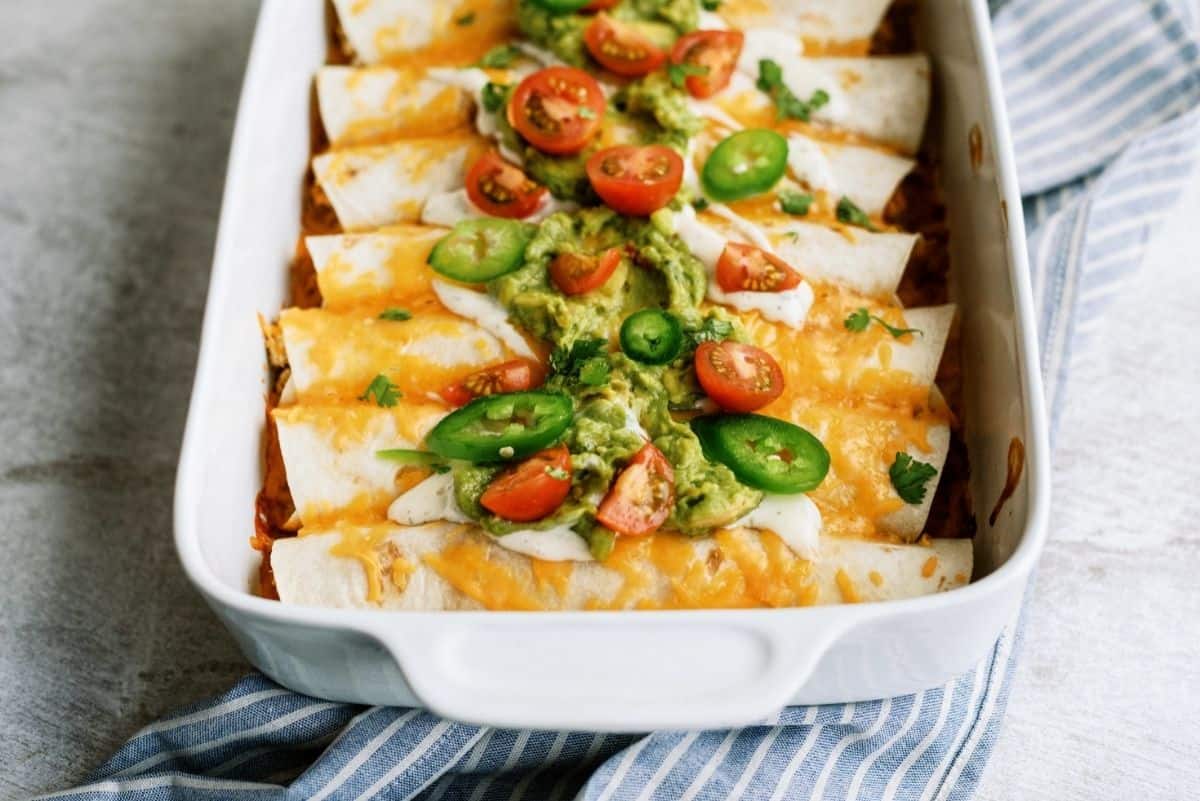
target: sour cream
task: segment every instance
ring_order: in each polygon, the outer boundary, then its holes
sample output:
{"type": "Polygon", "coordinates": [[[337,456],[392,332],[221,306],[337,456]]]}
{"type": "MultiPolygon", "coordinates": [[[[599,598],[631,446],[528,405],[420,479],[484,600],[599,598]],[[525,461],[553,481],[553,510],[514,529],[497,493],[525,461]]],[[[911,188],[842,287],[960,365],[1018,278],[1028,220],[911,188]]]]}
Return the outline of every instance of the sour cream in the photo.
{"type": "MultiPolygon", "coordinates": [[[[470,519],[461,511],[454,497],[454,482],[452,473],[432,475],[403,494],[392,503],[388,511],[389,519],[403,525],[417,525],[440,521],[459,523],[471,523],[470,519]]],[[[543,530],[523,529],[504,535],[488,535],[492,541],[508,550],[547,561],[593,561],[592,555],[585,540],[568,526],[562,525],[543,530]]]]}
{"type": "Polygon", "coordinates": [[[431,283],[435,293],[443,305],[455,314],[471,320],[503,342],[514,353],[523,357],[536,360],[537,356],[528,343],[515,327],[508,320],[508,312],[498,301],[485,293],[475,291],[436,279],[431,283]]]}
{"type": "Polygon", "coordinates": [[[773,531],[797,556],[810,561],[816,560],[820,552],[820,533],[822,526],[820,511],[807,495],[778,495],[768,494],[759,506],[732,525],[736,526],[773,531]]]}

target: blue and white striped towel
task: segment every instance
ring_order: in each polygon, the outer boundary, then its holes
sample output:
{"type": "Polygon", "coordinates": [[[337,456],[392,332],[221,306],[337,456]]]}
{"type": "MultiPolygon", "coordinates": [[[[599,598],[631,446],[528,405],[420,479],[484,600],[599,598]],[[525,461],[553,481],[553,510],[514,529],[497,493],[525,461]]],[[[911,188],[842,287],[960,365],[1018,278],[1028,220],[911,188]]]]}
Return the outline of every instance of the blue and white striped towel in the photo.
{"type": "MultiPolygon", "coordinates": [[[[860,704],[788,708],[763,725],[728,731],[657,733],[641,736],[489,729],[444,721],[419,710],[353,707],[299,696],[255,675],[224,695],[141,730],[82,787],[47,796],[78,799],[140,798],[307,799],[554,799],[575,797],[589,801],[753,799],[966,799],[972,794],[996,737],[1011,681],[1020,628],[1013,624],[980,666],[939,688],[908,696],[860,704]]],[[[1137,269],[1156,225],[1179,194],[1200,142],[1200,61],[1190,9],[1180,0],[992,0],[995,26],[1022,182],[1047,392],[1054,420],[1058,416],[1072,352],[1120,283],[1137,269]]]]}

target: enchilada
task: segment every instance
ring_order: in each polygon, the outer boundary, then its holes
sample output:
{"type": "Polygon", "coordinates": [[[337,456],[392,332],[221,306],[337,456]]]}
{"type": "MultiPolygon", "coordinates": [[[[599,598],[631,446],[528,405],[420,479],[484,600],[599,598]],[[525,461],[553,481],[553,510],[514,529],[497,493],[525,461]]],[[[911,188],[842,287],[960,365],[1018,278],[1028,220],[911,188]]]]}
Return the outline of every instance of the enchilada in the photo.
{"type": "Polygon", "coordinates": [[[315,79],[324,150],[314,154],[309,202],[334,224],[310,228],[299,262],[315,308],[287,309],[265,330],[277,379],[269,403],[268,468],[255,543],[264,553],[264,591],[288,603],[409,609],[601,609],[808,605],[901,598],[959,587],[971,577],[971,526],[956,432],[954,306],[946,302],[944,236],[932,165],[918,152],[929,104],[929,64],[921,54],[873,54],[867,43],[885,9],[878,3],[812,5],[798,18],[769,4],[634,1],[596,10],[563,0],[524,0],[518,3],[420,3],[429,15],[405,14],[407,2],[334,3],[349,66],[326,66],[315,79]]]}

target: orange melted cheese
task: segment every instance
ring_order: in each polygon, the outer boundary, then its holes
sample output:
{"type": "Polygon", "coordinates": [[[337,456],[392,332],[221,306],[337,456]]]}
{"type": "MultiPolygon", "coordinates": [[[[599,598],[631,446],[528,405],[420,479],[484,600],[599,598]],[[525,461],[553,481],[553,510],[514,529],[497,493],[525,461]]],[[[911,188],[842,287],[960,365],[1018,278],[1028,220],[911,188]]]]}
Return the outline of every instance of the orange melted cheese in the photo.
{"type": "Polygon", "coordinates": [[[437,33],[429,45],[416,49],[405,49],[403,38],[407,22],[401,19],[395,26],[381,28],[376,32],[375,44],[385,63],[397,66],[418,66],[432,64],[464,66],[476,63],[493,47],[504,44],[517,35],[515,0],[463,0],[456,4],[441,2],[439,11],[444,11],[435,24],[437,33]]]}
{"type": "Polygon", "coordinates": [[[302,358],[316,376],[311,386],[300,388],[299,399],[305,403],[358,398],[376,375],[383,374],[406,396],[421,398],[463,378],[483,364],[500,360],[505,353],[495,338],[471,324],[445,312],[423,314],[418,321],[394,322],[350,314],[336,314],[320,310],[288,309],[281,317],[289,346],[295,352],[289,354],[294,364],[302,358]],[[466,348],[455,348],[453,354],[441,354],[434,337],[467,342],[466,348]],[[474,355],[469,362],[459,364],[460,356],[474,355]]]}

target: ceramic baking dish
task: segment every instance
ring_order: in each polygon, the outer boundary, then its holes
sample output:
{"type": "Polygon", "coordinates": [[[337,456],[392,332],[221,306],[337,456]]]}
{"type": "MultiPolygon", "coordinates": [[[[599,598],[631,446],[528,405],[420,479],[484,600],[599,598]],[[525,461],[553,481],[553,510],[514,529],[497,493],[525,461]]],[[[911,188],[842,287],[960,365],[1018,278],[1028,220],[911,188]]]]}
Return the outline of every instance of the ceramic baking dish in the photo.
{"type": "Polygon", "coordinates": [[[943,682],[978,663],[1013,616],[1046,537],[1049,490],[1048,448],[1019,196],[985,0],[926,0],[921,28],[923,47],[934,57],[935,97],[931,133],[940,144],[952,236],[953,292],[963,314],[967,393],[965,398],[972,490],[978,522],[975,583],[949,593],[888,603],[757,611],[590,612],[375,612],[294,607],[256,597],[251,590],[260,557],[248,545],[261,464],[266,367],[256,313],[275,316],[286,298],[287,264],[299,232],[301,183],[309,154],[308,124],[312,74],[326,57],[325,0],[267,0],[263,5],[247,69],[231,152],[199,361],[177,479],[175,510],[176,545],[186,572],[255,666],[284,685],[315,696],[360,703],[425,706],[447,717],[492,725],[609,730],[715,727],[749,723],[786,704],[856,701],[907,693],[943,682]],[[1016,440],[1024,447],[1023,473],[1011,498],[988,520],[1009,475],[1010,450],[1021,468],[1016,440]]]}

